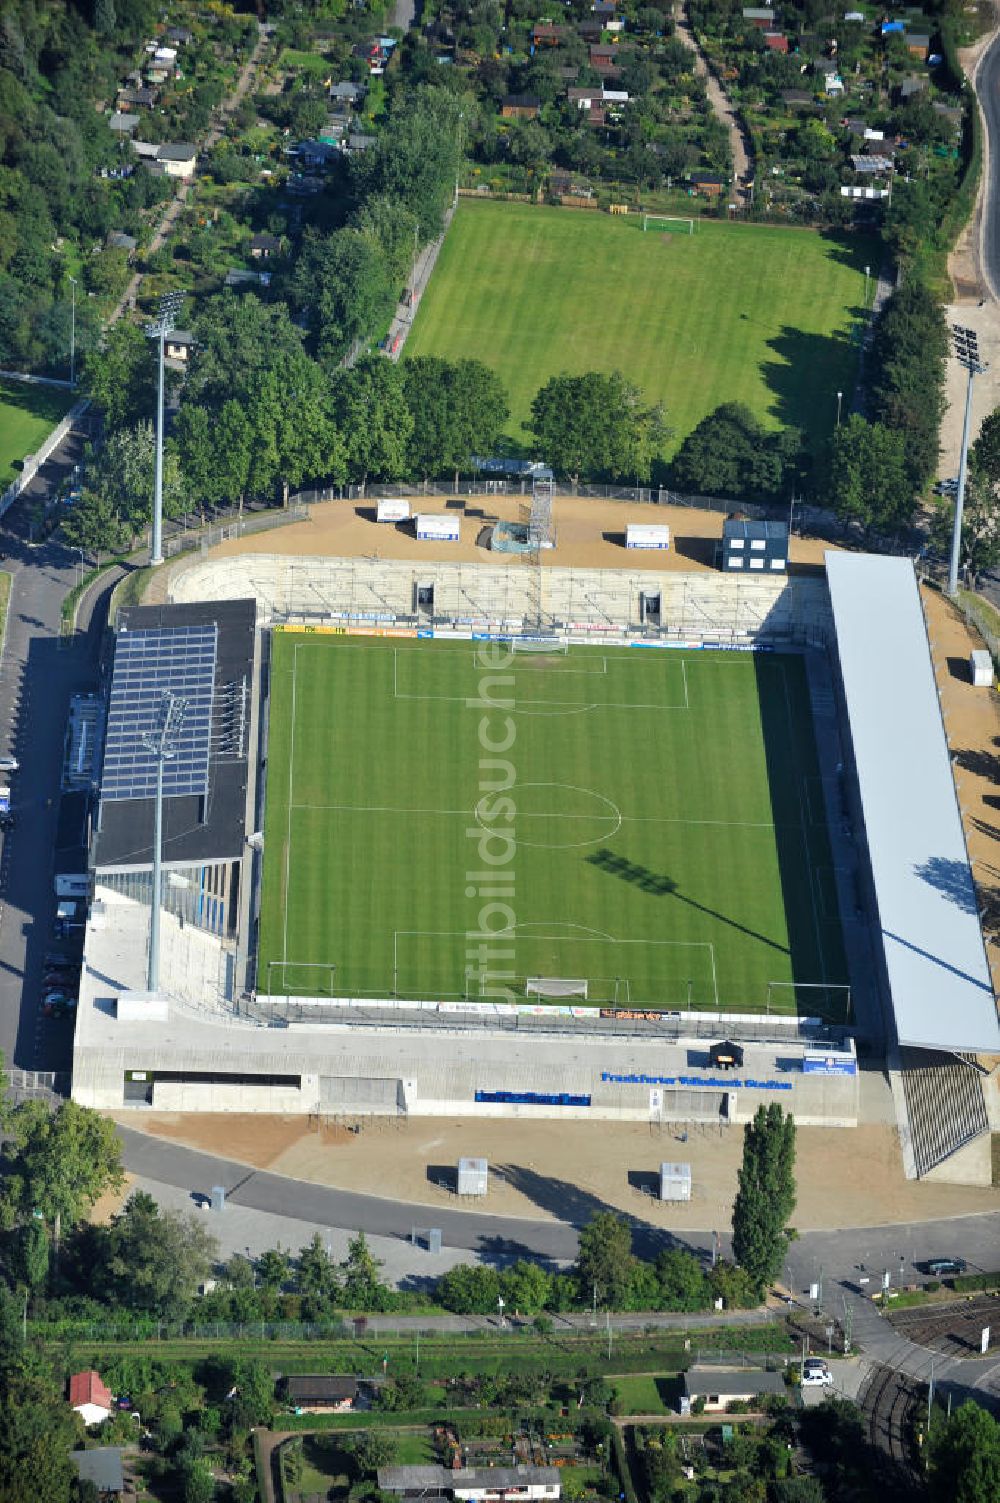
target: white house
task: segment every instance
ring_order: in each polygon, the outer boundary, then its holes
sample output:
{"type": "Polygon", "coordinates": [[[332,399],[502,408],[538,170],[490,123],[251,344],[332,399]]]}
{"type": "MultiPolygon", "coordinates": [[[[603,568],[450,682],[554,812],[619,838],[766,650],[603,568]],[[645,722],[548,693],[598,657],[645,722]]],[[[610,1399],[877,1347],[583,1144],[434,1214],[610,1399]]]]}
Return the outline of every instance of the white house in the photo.
{"type": "Polygon", "coordinates": [[[160,145],[156,159],[166,174],[180,178],[188,178],[194,175],[197,153],[197,146],[185,143],[160,145]]]}
{"type": "Polygon", "coordinates": [[[751,1402],[764,1395],[785,1395],[786,1389],[781,1373],[749,1368],[734,1368],[694,1366],[684,1374],[684,1393],[681,1398],[681,1413],[690,1413],[693,1400],[702,1399],[705,1413],[724,1413],[732,1401],[751,1402]]]}
{"type": "Polygon", "coordinates": [[[455,1470],[434,1464],[378,1468],[377,1478],[379,1489],[402,1497],[449,1496],[461,1503],[508,1503],[515,1499],[520,1503],[530,1500],[558,1500],[562,1494],[559,1468],[522,1465],[511,1467],[466,1467],[455,1470]]]}

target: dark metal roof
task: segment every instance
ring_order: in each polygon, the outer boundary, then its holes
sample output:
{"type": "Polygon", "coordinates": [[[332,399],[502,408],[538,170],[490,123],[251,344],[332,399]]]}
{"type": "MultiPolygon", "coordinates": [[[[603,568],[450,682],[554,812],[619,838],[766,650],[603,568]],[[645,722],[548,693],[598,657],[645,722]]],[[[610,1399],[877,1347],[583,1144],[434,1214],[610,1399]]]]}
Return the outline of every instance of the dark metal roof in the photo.
{"type": "MultiPolygon", "coordinates": [[[[218,631],[207,797],[189,794],[163,800],[163,862],[178,866],[240,857],[245,841],[245,815],[256,605],[252,599],[191,604],[127,608],[119,613],[118,630],[139,631],[161,628],[217,625],[218,631]]],[[[102,799],[99,810],[95,865],[99,869],[144,869],[152,865],[154,798],[115,800],[102,799]]]]}
{"type": "Polygon", "coordinates": [[[781,521],[757,520],[742,518],[727,518],[724,523],[723,536],[725,541],[731,538],[760,541],[765,540],[788,542],[788,523],[781,521]]]}
{"type": "Polygon", "coordinates": [[[86,1450],[70,1452],[70,1458],[82,1480],[90,1480],[96,1485],[99,1494],[121,1494],[124,1490],[124,1480],[122,1462],[122,1448],[110,1447],[99,1447],[86,1450]]]}
{"type": "Polygon", "coordinates": [[[289,1401],[300,1404],[352,1401],[356,1398],[358,1391],[358,1380],[348,1376],[312,1375],[289,1376],[286,1380],[286,1390],[289,1401]]]}

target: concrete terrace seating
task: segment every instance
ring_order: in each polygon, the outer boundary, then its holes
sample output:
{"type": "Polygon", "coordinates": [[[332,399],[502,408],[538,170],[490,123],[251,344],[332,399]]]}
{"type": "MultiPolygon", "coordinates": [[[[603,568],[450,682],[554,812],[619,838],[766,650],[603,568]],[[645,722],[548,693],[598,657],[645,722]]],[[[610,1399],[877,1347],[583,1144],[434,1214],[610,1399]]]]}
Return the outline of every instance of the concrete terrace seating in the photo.
{"type": "Polygon", "coordinates": [[[921,1177],[966,1144],[988,1130],[989,1126],[980,1073],[958,1056],[946,1052],[903,1050],[901,1072],[917,1173],[921,1177]]]}

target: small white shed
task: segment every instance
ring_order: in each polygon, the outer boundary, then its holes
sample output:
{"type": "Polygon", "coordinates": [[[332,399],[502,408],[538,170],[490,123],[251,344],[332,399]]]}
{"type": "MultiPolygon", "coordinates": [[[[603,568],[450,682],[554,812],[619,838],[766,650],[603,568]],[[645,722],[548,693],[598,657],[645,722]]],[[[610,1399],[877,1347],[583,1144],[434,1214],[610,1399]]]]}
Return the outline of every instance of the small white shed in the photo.
{"type": "Polygon", "coordinates": [[[655,550],[663,551],[669,549],[669,527],[661,524],[628,524],[626,532],[626,549],[655,550]]]}
{"type": "Polygon", "coordinates": [[[690,1201],[691,1197],[692,1179],[690,1163],[660,1163],[660,1201],[690,1201]]]}
{"type": "Polygon", "coordinates": [[[987,650],[979,649],[972,652],[970,656],[970,675],[972,683],[975,687],[992,687],[994,679],[993,665],[991,655],[987,650]]]}
{"type": "Polygon", "coordinates": [[[406,499],[393,499],[378,500],[377,513],[377,522],[382,523],[394,523],[408,520],[410,516],[410,505],[406,499]]]}
{"type": "Polygon", "coordinates": [[[459,541],[460,535],[459,517],[440,514],[418,514],[415,519],[417,540],[459,541]]]}
{"type": "Polygon", "coordinates": [[[488,1161],[484,1158],[462,1158],[458,1161],[457,1176],[457,1193],[462,1196],[486,1197],[488,1187],[488,1161]]]}

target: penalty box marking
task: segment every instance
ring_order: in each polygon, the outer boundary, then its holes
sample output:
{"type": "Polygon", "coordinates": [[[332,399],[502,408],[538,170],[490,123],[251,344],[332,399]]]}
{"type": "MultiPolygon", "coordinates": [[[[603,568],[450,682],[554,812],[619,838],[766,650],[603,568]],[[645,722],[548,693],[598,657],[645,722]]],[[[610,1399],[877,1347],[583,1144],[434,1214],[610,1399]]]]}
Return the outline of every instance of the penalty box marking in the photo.
{"type": "MultiPolygon", "coordinates": [[[[709,953],[712,984],[716,1008],[720,1008],[714,947],[713,941],[650,940],[638,939],[617,939],[572,922],[562,926],[586,930],[593,938],[564,934],[532,934],[524,937],[543,942],[568,942],[572,944],[610,944],[616,946],[632,946],[706,949],[709,953]]],[[[393,971],[398,974],[398,942],[400,938],[436,938],[459,939],[466,943],[470,937],[477,937],[477,931],[460,930],[452,931],[400,930],[393,930],[393,971]]],[[[532,924],[490,932],[489,939],[496,940],[514,936],[516,942],[519,930],[536,927],[532,924]]]]}
{"type": "MultiPolygon", "coordinates": [[[[670,704],[623,701],[591,702],[583,703],[571,700],[526,698],[517,696],[509,707],[510,713],[570,714],[583,713],[594,710],[634,709],[639,710],[671,711],[690,710],[689,689],[684,658],[679,663],[684,694],[683,703],[670,704]],[[528,709],[539,705],[541,710],[528,709]]],[[[451,702],[469,705],[470,695],[411,693],[400,691],[398,685],[398,649],[393,647],[393,697],[398,700],[451,702]]],[[[553,670],[557,677],[576,674],[586,678],[608,676],[608,657],[602,656],[604,667],[603,674],[589,672],[585,670],[553,670]]],[[[479,672],[490,671],[488,665],[478,664],[479,672]]],[[[625,661],[640,661],[634,657],[625,661]]]]}

